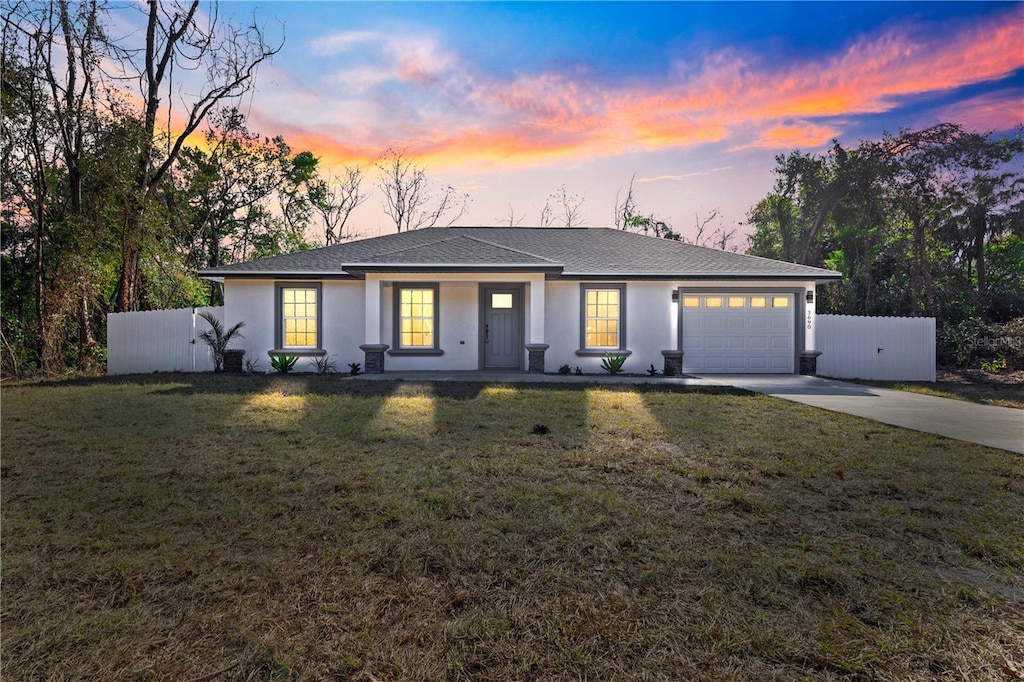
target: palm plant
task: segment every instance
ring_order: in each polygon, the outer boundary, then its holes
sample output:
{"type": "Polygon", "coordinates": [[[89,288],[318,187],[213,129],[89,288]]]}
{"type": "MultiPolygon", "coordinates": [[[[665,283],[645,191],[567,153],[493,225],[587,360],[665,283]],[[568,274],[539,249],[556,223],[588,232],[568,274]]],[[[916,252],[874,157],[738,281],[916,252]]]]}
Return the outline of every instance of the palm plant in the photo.
{"type": "Polygon", "coordinates": [[[243,320],[225,331],[224,327],[220,320],[210,313],[204,312],[199,314],[211,327],[198,335],[210,348],[213,356],[215,372],[221,372],[223,368],[224,353],[233,338],[245,338],[239,330],[245,325],[243,320]]]}

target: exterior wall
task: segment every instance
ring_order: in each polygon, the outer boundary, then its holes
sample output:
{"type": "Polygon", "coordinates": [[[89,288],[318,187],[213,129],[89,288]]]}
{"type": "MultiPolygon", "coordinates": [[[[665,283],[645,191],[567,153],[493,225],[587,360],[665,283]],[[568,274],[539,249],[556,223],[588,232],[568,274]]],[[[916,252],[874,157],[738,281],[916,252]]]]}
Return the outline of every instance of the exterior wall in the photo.
{"type": "MultiPolygon", "coordinates": [[[[652,365],[660,370],[665,362],[660,351],[675,348],[677,332],[677,306],[672,300],[672,294],[679,282],[657,281],[625,281],[626,285],[626,347],[631,353],[624,366],[624,372],[641,373],[652,365]]],[[[577,356],[575,352],[581,348],[581,285],[586,284],[618,284],[616,281],[600,282],[559,281],[547,281],[546,343],[550,346],[546,354],[546,371],[555,371],[564,364],[588,373],[601,373],[602,356],[577,356]]]]}
{"type": "MultiPolygon", "coordinates": [[[[544,275],[537,273],[389,273],[385,274],[368,274],[365,281],[369,291],[379,287],[380,315],[367,308],[365,313],[367,334],[364,343],[382,343],[394,347],[394,283],[405,282],[439,284],[439,347],[445,354],[437,356],[386,355],[385,371],[418,370],[460,371],[480,369],[480,285],[487,283],[525,285],[522,302],[524,315],[523,324],[524,341],[519,367],[525,371],[528,361],[528,353],[525,347],[537,330],[531,319],[538,313],[533,304],[533,291],[544,287],[544,275]]],[[[366,294],[367,301],[376,297],[366,294]]]]}
{"type": "MultiPolygon", "coordinates": [[[[385,275],[368,275],[365,281],[322,281],[322,346],[343,372],[348,363],[365,361],[360,345],[378,343],[394,346],[394,282],[439,283],[439,346],[445,353],[439,356],[386,356],[385,370],[475,370],[480,368],[480,285],[484,282],[525,284],[523,299],[524,344],[521,369],[528,369],[527,343],[548,343],[544,368],[552,373],[565,364],[590,372],[601,372],[601,356],[579,356],[581,316],[580,303],[582,281],[544,280],[543,275],[518,273],[389,273],[385,275]],[[368,310],[366,301],[378,299],[369,293],[379,291],[379,308],[368,310]]],[[[726,280],[704,281],[658,281],[612,280],[593,284],[626,282],[626,348],[632,352],[625,365],[625,372],[642,373],[652,364],[659,370],[664,366],[663,350],[678,350],[680,304],[672,301],[673,291],[691,289],[743,289],[747,290],[798,289],[814,291],[814,281],[740,282],[726,280]]],[[[267,351],[275,348],[275,282],[270,280],[226,280],[225,285],[225,326],[244,320],[244,338],[236,343],[269,371],[267,351]]],[[[797,352],[814,349],[804,343],[813,343],[815,322],[813,305],[806,304],[804,296],[797,296],[797,352]]],[[[296,364],[296,371],[314,371],[313,359],[304,357],[296,364]]]]}
{"type": "MultiPolygon", "coordinates": [[[[385,371],[434,369],[447,371],[456,370],[476,370],[479,365],[479,287],[477,282],[439,282],[438,304],[439,348],[445,352],[441,356],[386,356],[385,371]]],[[[394,347],[394,285],[389,282],[382,287],[382,342],[394,347]]],[[[424,282],[432,281],[424,278],[424,282]]]]}
{"type": "MultiPolygon", "coordinates": [[[[246,349],[246,360],[257,360],[265,371],[271,370],[267,352],[276,348],[275,329],[275,280],[226,280],[225,285],[225,325],[230,326],[239,321],[246,321],[242,331],[245,337],[237,342],[237,347],[246,349]]],[[[345,371],[349,362],[363,363],[363,352],[358,348],[364,341],[364,298],[363,281],[322,281],[322,294],[321,348],[332,356],[340,371],[345,371]]],[[[300,356],[294,371],[315,371],[314,358],[300,356]]]]}

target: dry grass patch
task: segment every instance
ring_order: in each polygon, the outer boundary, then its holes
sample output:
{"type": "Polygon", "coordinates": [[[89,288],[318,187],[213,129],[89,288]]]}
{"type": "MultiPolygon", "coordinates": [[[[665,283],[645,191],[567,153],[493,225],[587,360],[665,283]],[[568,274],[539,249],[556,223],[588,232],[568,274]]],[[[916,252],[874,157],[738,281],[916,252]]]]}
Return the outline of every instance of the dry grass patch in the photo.
{"type": "Polygon", "coordinates": [[[194,376],[4,387],[2,422],[3,677],[11,679],[415,679],[1003,679],[1024,667],[1024,467],[1019,456],[754,395],[638,389],[351,382],[335,378],[194,376]]]}

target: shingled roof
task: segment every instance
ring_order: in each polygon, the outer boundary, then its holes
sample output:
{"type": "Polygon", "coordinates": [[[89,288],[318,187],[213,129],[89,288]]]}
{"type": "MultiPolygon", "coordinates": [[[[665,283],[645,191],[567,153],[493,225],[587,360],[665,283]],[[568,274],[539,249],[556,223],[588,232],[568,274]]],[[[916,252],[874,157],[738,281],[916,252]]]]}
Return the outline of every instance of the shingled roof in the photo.
{"type": "Polygon", "coordinates": [[[368,272],[427,271],[541,271],[549,278],[694,278],[765,279],[794,278],[828,280],[840,278],[838,272],[645,236],[609,228],[554,228],[450,227],[424,229],[333,245],[327,247],[202,270],[200,276],[213,279],[228,278],[322,277],[361,278],[368,272]]]}

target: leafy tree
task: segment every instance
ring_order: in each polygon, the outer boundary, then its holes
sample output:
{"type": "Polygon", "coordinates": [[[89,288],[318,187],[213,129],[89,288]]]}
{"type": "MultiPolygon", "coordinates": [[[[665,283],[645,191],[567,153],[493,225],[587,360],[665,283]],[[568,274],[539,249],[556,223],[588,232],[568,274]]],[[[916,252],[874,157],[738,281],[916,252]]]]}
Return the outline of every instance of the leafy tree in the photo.
{"type": "Polygon", "coordinates": [[[118,285],[115,306],[116,311],[132,310],[138,306],[141,293],[143,247],[152,231],[146,218],[152,194],[176,161],[186,141],[202,124],[210,112],[222,102],[238,96],[251,88],[257,67],[279,51],[280,45],[273,47],[267,43],[263,31],[255,21],[245,27],[229,25],[219,20],[216,4],[208,14],[199,15],[199,0],[166,2],[148,0],[145,8],[146,18],[145,45],[140,49],[121,48],[119,52],[126,79],[139,84],[138,96],[142,104],[139,114],[144,134],[138,138],[132,194],[127,199],[128,212],[122,226],[118,285]],[[174,68],[206,72],[210,77],[195,96],[188,97],[182,89],[174,90],[170,74],[174,68]],[[186,100],[184,123],[179,131],[158,128],[158,121],[170,119],[172,102],[186,100]]]}
{"type": "Polygon", "coordinates": [[[1024,291],[1014,289],[1014,248],[1013,236],[1024,212],[1021,196],[1024,183],[1019,164],[1024,148],[1020,133],[1002,138],[966,130],[948,123],[917,131],[903,131],[848,147],[836,140],[824,154],[812,155],[796,151],[776,157],[776,181],[773,191],[752,207],[747,217],[754,228],[748,253],[837,269],[844,274],[840,283],[826,287],[819,299],[821,309],[854,314],[937,315],[944,324],[975,316],[991,321],[1013,315],[1024,300],[1024,291]],[[993,276],[994,259],[999,261],[998,294],[993,276]]]}

